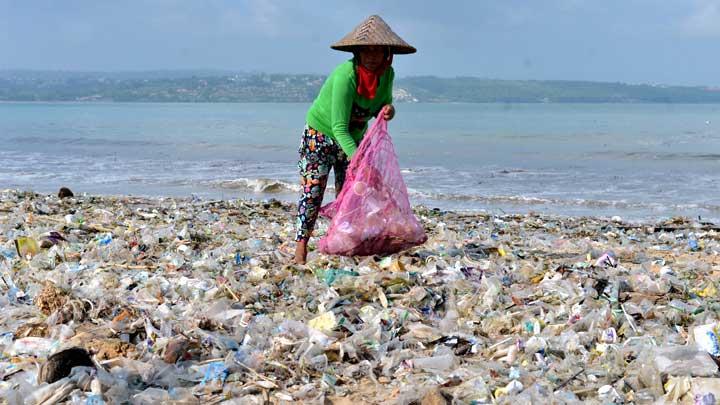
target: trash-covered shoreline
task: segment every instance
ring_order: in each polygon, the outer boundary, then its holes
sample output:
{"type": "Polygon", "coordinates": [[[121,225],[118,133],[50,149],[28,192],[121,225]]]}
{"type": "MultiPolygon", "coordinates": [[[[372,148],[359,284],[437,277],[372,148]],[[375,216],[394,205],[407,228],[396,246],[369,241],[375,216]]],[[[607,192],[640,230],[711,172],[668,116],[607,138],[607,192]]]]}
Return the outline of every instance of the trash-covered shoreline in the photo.
{"type": "MultiPolygon", "coordinates": [[[[626,223],[622,219],[448,212],[419,207],[414,210],[430,239],[422,246],[388,257],[343,258],[311,252],[307,266],[291,265],[295,206],[277,201],[207,201],[198,199],[79,196],[65,198],[8,190],[0,192],[0,399],[6,403],[136,403],[424,403],[624,403],[713,403],[720,397],[718,324],[720,264],[720,235],[718,226],[683,217],[657,223],[626,223]]],[[[320,222],[318,232],[322,235],[328,223],[320,222]]]]}

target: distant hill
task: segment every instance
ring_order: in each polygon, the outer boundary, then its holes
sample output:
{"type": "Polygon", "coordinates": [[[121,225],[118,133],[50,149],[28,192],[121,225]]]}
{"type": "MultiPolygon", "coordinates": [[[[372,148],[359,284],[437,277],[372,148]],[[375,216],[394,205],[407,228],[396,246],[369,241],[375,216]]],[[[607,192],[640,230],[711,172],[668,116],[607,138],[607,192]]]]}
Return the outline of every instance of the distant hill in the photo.
{"type": "MultiPolygon", "coordinates": [[[[322,75],[243,73],[210,70],[127,72],[112,73],[100,72],[48,72],[16,71],[0,71],[0,101],[103,101],[126,102],[311,102],[325,79],[322,75]]],[[[467,77],[444,78],[425,76],[396,79],[394,95],[397,102],[525,103],[720,103],[720,88],[648,85],[575,81],[498,80],[467,77]]]]}
{"type": "Polygon", "coordinates": [[[534,103],[541,102],[564,103],[626,103],[631,102],[668,103],[720,103],[720,90],[704,87],[683,87],[679,86],[637,85],[614,83],[575,81],[493,80],[468,77],[450,78],[426,77],[410,77],[398,81],[398,86],[402,87],[420,101],[429,102],[478,102],[482,103],[503,102],[521,102],[534,103]]]}

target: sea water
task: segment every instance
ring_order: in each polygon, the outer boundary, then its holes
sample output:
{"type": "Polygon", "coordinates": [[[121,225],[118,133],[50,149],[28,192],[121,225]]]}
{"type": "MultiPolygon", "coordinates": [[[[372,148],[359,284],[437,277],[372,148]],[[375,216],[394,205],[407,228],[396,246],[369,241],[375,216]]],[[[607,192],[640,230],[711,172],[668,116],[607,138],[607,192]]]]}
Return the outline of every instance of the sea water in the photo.
{"type": "MultiPolygon", "coordinates": [[[[389,126],[412,202],[442,209],[479,210],[494,212],[538,212],[573,215],[620,216],[635,219],[658,219],[681,215],[720,222],[720,105],[676,104],[430,104],[396,104],[397,114],[389,126]]],[[[309,104],[271,103],[194,104],[166,103],[0,103],[0,188],[18,188],[53,194],[63,185],[77,193],[164,196],[197,196],[208,198],[296,199],[299,192],[298,147],[309,104]]]]}

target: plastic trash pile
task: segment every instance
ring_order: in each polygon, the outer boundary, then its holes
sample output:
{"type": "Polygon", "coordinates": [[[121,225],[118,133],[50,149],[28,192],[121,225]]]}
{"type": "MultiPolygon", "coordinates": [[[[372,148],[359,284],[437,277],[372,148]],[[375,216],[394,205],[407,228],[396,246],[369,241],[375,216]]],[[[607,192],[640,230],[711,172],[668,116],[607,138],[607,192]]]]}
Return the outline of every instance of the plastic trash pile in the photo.
{"type": "Polygon", "coordinates": [[[16,191],[0,192],[0,399],[6,403],[137,403],[374,403],[595,403],[652,402],[713,404],[720,397],[719,342],[720,235],[714,225],[680,218],[656,224],[632,224],[621,220],[447,212],[422,208],[415,210],[430,239],[422,246],[388,257],[343,258],[311,252],[307,266],[291,266],[294,206],[278,202],[216,201],[79,196],[65,199],[16,191]]]}

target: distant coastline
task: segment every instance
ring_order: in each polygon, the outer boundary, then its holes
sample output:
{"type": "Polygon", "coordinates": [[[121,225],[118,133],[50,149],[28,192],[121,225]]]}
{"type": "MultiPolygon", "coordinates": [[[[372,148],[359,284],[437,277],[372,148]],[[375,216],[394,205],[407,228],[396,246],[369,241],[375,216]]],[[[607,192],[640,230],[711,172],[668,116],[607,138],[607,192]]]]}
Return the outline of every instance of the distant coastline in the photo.
{"type": "MultiPolygon", "coordinates": [[[[325,76],[309,74],[277,74],[200,71],[136,72],[131,73],[61,72],[17,71],[0,71],[0,102],[181,102],[202,103],[225,102],[311,102],[319,91],[325,76]]],[[[676,86],[579,81],[501,80],[470,77],[443,78],[430,76],[396,78],[394,93],[395,102],[448,103],[457,102],[468,103],[720,103],[720,88],[705,86],[676,86]]]]}

